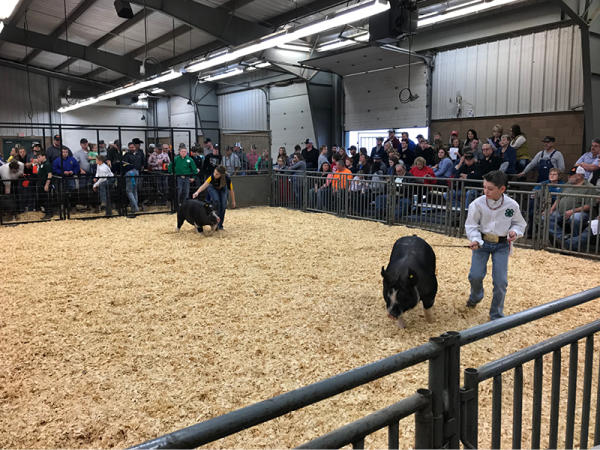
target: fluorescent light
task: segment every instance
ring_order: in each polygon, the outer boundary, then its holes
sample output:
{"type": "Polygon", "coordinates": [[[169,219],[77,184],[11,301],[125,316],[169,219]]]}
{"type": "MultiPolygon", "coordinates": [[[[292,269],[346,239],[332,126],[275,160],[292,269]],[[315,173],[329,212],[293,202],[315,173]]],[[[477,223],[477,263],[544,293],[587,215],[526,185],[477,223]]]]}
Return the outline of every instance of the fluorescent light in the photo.
{"type": "Polygon", "coordinates": [[[214,81],[234,76],[238,75],[244,72],[241,68],[236,68],[216,75],[212,75],[207,77],[202,80],[204,81],[214,81]]]}
{"type": "Polygon", "coordinates": [[[254,67],[259,68],[263,68],[271,66],[271,63],[269,62],[262,62],[254,65],[256,66],[254,67]]]}
{"type": "Polygon", "coordinates": [[[17,4],[20,0],[2,0],[0,3],[0,19],[5,19],[10,17],[17,4]]]}
{"type": "Polygon", "coordinates": [[[154,94],[160,94],[165,93],[165,90],[160,88],[155,88],[151,90],[151,93],[154,94]]]}
{"type": "Polygon", "coordinates": [[[322,44],[321,46],[317,48],[317,52],[323,52],[331,50],[345,47],[358,44],[356,41],[365,42],[369,40],[369,33],[360,33],[362,34],[351,36],[347,36],[346,39],[341,39],[322,44]]]}
{"type": "Polygon", "coordinates": [[[267,36],[257,42],[237,49],[216,57],[203,59],[188,66],[184,69],[189,72],[196,72],[238,59],[244,56],[281,45],[290,43],[290,42],[357,21],[384,12],[390,8],[389,4],[387,0],[373,0],[359,6],[342,11],[333,18],[320,21],[313,24],[301,27],[293,31],[288,31],[273,35],[267,36]]]}
{"type": "Polygon", "coordinates": [[[150,96],[146,93],[140,93],[138,97],[138,101],[148,98],[150,96]]]}
{"type": "Polygon", "coordinates": [[[425,26],[472,14],[496,7],[501,6],[519,1],[520,0],[494,0],[487,2],[481,3],[463,8],[457,9],[447,13],[440,14],[418,21],[418,28],[425,26]]]}
{"type": "Polygon", "coordinates": [[[1,20],[0,22],[0,33],[1,33],[4,27],[4,24],[1,20]]]}
{"type": "Polygon", "coordinates": [[[346,39],[344,40],[338,40],[326,43],[317,48],[318,53],[319,52],[323,52],[332,50],[349,46],[354,45],[357,43],[351,40],[346,39]]]}
{"type": "Polygon", "coordinates": [[[310,52],[310,48],[306,46],[299,45],[293,44],[288,44],[284,43],[277,46],[278,48],[287,50],[303,52],[310,52]]]}
{"type": "Polygon", "coordinates": [[[107,92],[96,97],[92,97],[76,103],[72,105],[65,106],[58,109],[58,112],[63,113],[106,100],[114,98],[154,85],[174,79],[182,76],[182,73],[171,70],[157,77],[140,82],[132,84],[122,88],[107,92]]]}

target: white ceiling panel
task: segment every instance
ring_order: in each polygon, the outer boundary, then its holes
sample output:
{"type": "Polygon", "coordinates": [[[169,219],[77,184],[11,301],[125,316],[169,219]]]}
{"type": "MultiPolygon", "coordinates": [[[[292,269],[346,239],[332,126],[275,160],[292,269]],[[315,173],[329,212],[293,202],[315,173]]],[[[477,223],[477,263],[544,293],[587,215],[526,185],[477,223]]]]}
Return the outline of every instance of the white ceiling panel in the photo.
{"type": "Polygon", "coordinates": [[[5,58],[11,60],[19,60],[23,59],[26,55],[26,47],[21,45],[10,43],[5,42],[1,42],[0,51],[0,57],[5,58]]]}
{"type": "Polygon", "coordinates": [[[54,53],[43,51],[35,57],[31,62],[32,65],[35,66],[47,68],[53,68],[57,66],[68,59],[65,56],[54,53]]]}
{"type": "Polygon", "coordinates": [[[295,9],[299,6],[309,3],[312,0],[256,0],[236,10],[236,15],[249,20],[264,20],[284,13],[295,9]]]}
{"type": "Polygon", "coordinates": [[[123,77],[123,75],[117,72],[115,72],[111,70],[106,70],[95,76],[92,78],[99,81],[110,82],[119,79],[123,77]]]}
{"type": "Polygon", "coordinates": [[[67,72],[73,74],[79,75],[83,75],[100,67],[87,61],[80,60],[76,60],[76,61],[69,65],[68,69],[66,68],[61,72],[67,72]]]}
{"type": "Polygon", "coordinates": [[[67,40],[74,43],[87,46],[98,39],[107,33],[102,29],[86,25],[81,24],[76,22],[69,25],[67,32],[69,34],[63,33],[60,37],[60,39],[67,40]]]}

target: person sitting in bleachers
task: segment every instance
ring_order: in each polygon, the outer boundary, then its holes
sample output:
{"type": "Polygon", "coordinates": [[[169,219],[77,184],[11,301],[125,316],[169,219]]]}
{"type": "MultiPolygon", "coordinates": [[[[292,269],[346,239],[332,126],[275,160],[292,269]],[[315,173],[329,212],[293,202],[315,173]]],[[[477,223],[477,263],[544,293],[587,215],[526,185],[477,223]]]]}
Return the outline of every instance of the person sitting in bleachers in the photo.
{"type": "Polygon", "coordinates": [[[591,198],[582,196],[597,195],[597,190],[584,178],[585,170],[581,167],[573,167],[569,174],[568,184],[563,189],[563,194],[575,194],[558,197],[551,207],[550,212],[549,227],[550,235],[554,237],[556,244],[560,245],[562,240],[565,239],[564,245],[570,247],[572,243],[587,226],[592,203],[591,198]]]}
{"type": "Polygon", "coordinates": [[[505,134],[500,137],[500,147],[496,155],[502,158],[502,162],[500,170],[504,172],[508,175],[516,174],[516,166],[517,162],[516,157],[516,150],[510,146],[510,136],[505,134]]]}

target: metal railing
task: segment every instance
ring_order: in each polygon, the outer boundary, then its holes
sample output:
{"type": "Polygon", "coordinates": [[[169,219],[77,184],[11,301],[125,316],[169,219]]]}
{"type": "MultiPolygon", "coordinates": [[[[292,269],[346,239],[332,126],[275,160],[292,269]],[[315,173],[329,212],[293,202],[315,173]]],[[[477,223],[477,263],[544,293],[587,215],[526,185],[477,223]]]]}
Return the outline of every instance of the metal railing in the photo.
{"type": "MultiPolygon", "coordinates": [[[[438,337],[431,338],[429,342],[381,360],[197,424],[151,440],[133,447],[138,449],[161,448],[194,448],[268,421],[415,365],[428,361],[429,388],[377,412],[304,444],[303,448],[329,448],[352,444],[354,448],[364,448],[366,436],[382,428],[388,427],[388,448],[398,448],[398,420],[415,415],[414,448],[458,448],[461,441],[468,448],[477,445],[478,395],[476,387],[486,377],[496,377],[513,366],[533,359],[537,360],[545,353],[557,351],[561,346],[572,345],[576,340],[586,337],[586,360],[584,380],[584,407],[588,413],[582,421],[582,443],[587,444],[593,355],[590,337],[600,330],[600,320],[482,366],[479,370],[469,369],[465,372],[465,387],[460,387],[460,359],[461,347],[487,337],[585,303],[600,298],[600,286],[460,332],[448,332],[438,337]]],[[[500,424],[498,399],[501,385],[497,382],[493,417],[495,421],[492,446],[499,444],[498,433],[500,424]]],[[[600,413],[597,405],[594,442],[600,441],[600,413]]],[[[541,379],[538,368],[538,382],[534,384],[534,397],[538,403],[541,379]]],[[[516,436],[519,436],[520,425],[515,423],[516,436]]],[[[566,414],[571,418],[573,405],[566,414]]],[[[558,382],[553,376],[553,390],[558,382]]],[[[517,399],[523,393],[517,388],[517,399]]]]}
{"type": "MultiPolygon", "coordinates": [[[[464,227],[470,202],[483,193],[482,180],[444,179],[426,179],[408,176],[401,177],[353,174],[348,174],[345,183],[336,183],[334,175],[330,173],[275,171],[272,176],[272,205],[314,212],[325,212],[344,217],[378,221],[390,224],[399,224],[437,232],[456,237],[464,237],[464,227]]],[[[518,241],[519,245],[540,249],[545,249],[589,256],[600,257],[600,237],[592,234],[590,221],[600,215],[600,190],[592,194],[594,188],[557,185],[511,182],[506,193],[519,204],[523,216],[528,223],[527,234],[518,241]],[[581,220],[564,219],[556,214],[550,214],[552,206],[556,200],[565,201],[574,197],[573,208],[579,209],[585,205],[588,211],[581,220]],[[554,188],[567,188],[577,191],[573,193],[552,192],[554,188]]]]}

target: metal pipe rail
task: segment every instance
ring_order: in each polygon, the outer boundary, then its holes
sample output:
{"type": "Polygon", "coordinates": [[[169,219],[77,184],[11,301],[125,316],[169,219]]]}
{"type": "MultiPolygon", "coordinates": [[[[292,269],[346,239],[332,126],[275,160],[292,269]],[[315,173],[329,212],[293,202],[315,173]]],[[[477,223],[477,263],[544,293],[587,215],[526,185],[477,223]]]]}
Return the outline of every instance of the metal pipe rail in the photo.
{"type": "Polygon", "coordinates": [[[194,448],[227,436],[278,417],[290,412],[315,403],[414,365],[424,362],[441,353],[442,348],[433,342],[429,342],[406,351],[318,382],[257,403],[148,441],[133,447],[135,449],[174,448],[194,448]]]}
{"type": "Polygon", "coordinates": [[[354,448],[364,448],[364,438],[369,435],[385,427],[390,427],[388,434],[388,446],[392,449],[398,449],[398,421],[416,413],[423,412],[419,417],[415,417],[417,430],[415,438],[415,448],[432,448],[428,438],[431,436],[433,419],[431,413],[431,392],[426,389],[419,389],[417,393],[398,402],[388,407],[375,412],[347,425],[297,447],[301,449],[327,449],[340,448],[351,443],[354,448]]]}
{"type": "Polygon", "coordinates": [[[492,335],[518,326],[553,314],[575,306],[577,306],[600,297],[600,286],[584,291],[541,305],[536,306],[524,311],[519,312],[506,317],[473,327],[463,331],[460,334],[460,345],[463,346],[492,335]]]}

